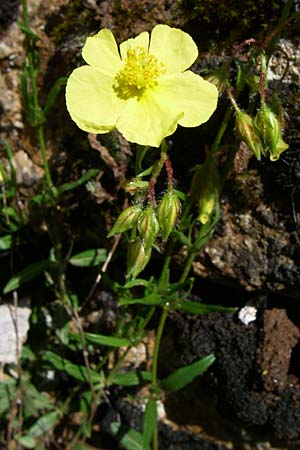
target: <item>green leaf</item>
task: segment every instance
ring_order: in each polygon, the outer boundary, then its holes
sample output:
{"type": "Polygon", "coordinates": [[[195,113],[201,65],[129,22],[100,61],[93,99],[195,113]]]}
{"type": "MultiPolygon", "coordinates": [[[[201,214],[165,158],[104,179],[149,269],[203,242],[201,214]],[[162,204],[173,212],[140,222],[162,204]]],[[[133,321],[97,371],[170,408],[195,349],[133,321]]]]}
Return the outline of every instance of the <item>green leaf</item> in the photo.
{"type": "Polygon", "coordinates": [[[92,433],[92,424],[90,422],[86,421],[87,422],[82,423],[80,428],[81,428],[83,434],[86,438],[90,438],[92,433]]]}
{"type": "MultiPolygon", "coordinates": [[[[89,342],[105,346],[114,347],[120,347],[124,346],[126,347],[130,345],[130,341],[128,339],[109,336],[85,332],[84,336],[87,342],[89,342]]],[[[81,337],[78,333],[74,333],[70,332],[70,337],[80,342],[81,342],[81,337]]]]}
{"type": "Polygon", "coordinates": [[[76,181],[63,184],[57,190],[57,191],[59,195],[63,193],[64,192],[72,190],[84,184],[99,173],[100,169],[88,169],[83,175],[83,176],[76,181]]]}
{"type": "Polygon", "coordinates": [[[46,270],[53,265],[49,260],[42,260],[29,265],[15,275],[8,281],[3,290],[3,293],[6,294],[10,292],[19,288],[23,284],[30,281],[38,276],[46,270]]]}
{"type": "MultiPolygon", "coordinates": [[[[142,162],[143,160],[150,148],[150,146],[147,146],[137,145],[136,152],[136,172],[139,173],[139,176],[144,176],[144,172],[140,173],[142,169],[142,162]]],[[[147,175],[151,173],[152,173],[153,167],[152,168],[151,172],[147,173],[147,175]]]]}
{"type": "Polygon", "coordinates": [[[97,266],[105,261],[107,257],[107,253],[106,249],[98,248],[100,249],[92,249],[84,251],[75,255],[71,257],[69,261],[71,265],[79,267],[90,267],[97,266]]]}
{"type": "Polygon", "coordinates": [[[23,385],[23,404],[25,412],[29,416],[36,416],[39,410],[46,409],[53,409],[53,404],[47,396],[42,394],[38,392],[34,385],[28,380],[26,380],[23,385]]]}
{"type": "Polygon", "coordinates": [[[36,355],[28,346],[24,345],[22,348],[21,358],[23,361],[27,360],[31,361],[35,361],[36,359],[36,355]]]}
{"type": "MultiPolygon", "coordinates": [[[[34,196],[30,199],[30,204],[37,205],[39,206],[43,204],[43,203],[47,203],[47,201],[45,202],[46,195],[42,194],[38,194],[34,196]]],[[[48,201],[48,198],[47,199],[48,201]]]]}
{"type": "Polygon", "coordinates": [[[16,440],[25,448],[27,449],[34,449],[37,447],[37,443],[35,438],[29,435],[25,436],[22,436],[16,440]]]}
{"type": "Polygon", "coordinates": [[[170,375],[161,381],[161,385],[165,390],[176,391],[182,388],[188,384],[196,377],[200,375],[205,372],[208,368],[215,360],[215,355],[211,354],[189,365],[183,367],[174,372],[170,375]]]}
{"type": "MultiPolygon", "coordinates": [[[[62,371],[68,374],[74,378],[80,381],[87,382],[89,381],[88,371],[85,366],[77,365],[53,352],[49,351],[46,351],[43,356],[43,360],[48,362],[52,365],[58,370],[62,371]]],[[[90,369],[91,379],[93,383],[99,383],[100,379],[100,374],[94,370],[90,369]]]]}
{"type": "Polygon", "coordinates": [[[113,422],[112,424],[111,422],[111,429],[112,431],[116,436],[121,444],[128,450],[149,450],[149,447],[144,447],[143,444],[143,438],[142,434],[138,432],[133,429],[129,429],[122,426],[118,423],[117,422],[113,422]]]}
{"type": "Polygon", "coordinates": [[[112,383],[122,386],[135,386],[141,384],[141,382],[146,381],[151,381],[151,374],[150,372],[142,371],[128,371],[130,372],[121,373],[117,373],[113,376],[112,383]]]}
{"type": "Polygon", "coordinates": [[[4,208],[3,207],[1,212],[5,214],[11,218],[11,219],[15,219],[17,222],[18,216],[16,212],[13,207],[7,206],[9,207],[4,208]]]}
{"type": "Polygon", "coordinates": [[[145,411],[143,418],[143,448],[148,448],[150,445],[153,434],[157,426],[157,408],[156,401],[153,399],[149,399],[146,406],[145,411]]]}
{"type": "Polygon", "coordinates": [[[28,88],[28,74],[27,67],[24,65],[22,69],[20,77],[21,89],[23,100],[25,108],[25,111],[29,111],[31,109],[32,105],[32,99],[29,93],[28,88]]]}
{"type": "Polygon", "coordinates": [[[129,280],[122,288],[126,290],[136,286],[142,286],[147,287],[149,283],[149,281],[144,279],[138,278],[137,278],[133,280],[129,280]]]}
{"type": "Polygon", "coordinates": [[[188,246],[189,247],[191,246],[191,242],[190,238],[186,236],[183,232],[177,231],[179,230],[174,229],[173,232],[174,236],[184,245],[188,246]]]}
{"type": "Polygon", "coordinates": [[[121,298],[120,302],[119,303],[120,306],[133,304],[154,305],[159,305],[164,303],[164,299],[161,295],[154,293],[152,293],[142,298],[121,298]]]}
{"type": "Polygon", "coordinates": [[[0,238],[0,250],[7,250],[11,248],[12,248],[13,240],[13,236],[11,235],[6,235],[0,238]]]}
{"type": "Polygon", "coordinates": [[[49,93],[43,111],[45,116],[46,115],[47,115],[49,111],[54,104],[58,95],[60,92],[62,87],[66,84],[67,78],[68,77],[60,77],[55,83],[51,89],[49,93]]]}
{"type": "Polygon", "coordinates": [[[15,399],[17,395],[16,386],[16,380],[10,377],[6,379],[0,383],[0,414],[1,414],[9,410],[14,402],[15,399]]]}
{"type": "Polygon", "coordinates": [[[170,270],[169,268],[166,270],[164,270],[159,279],[157,287],[157,290],[161,292],[163,291],[167,291],[168,288],[170,283],[169,281],[170,279],[170,270]]]}
{"type": "Polygon", "coordinates": [[[86,391],[84,391],[80,396],[79,403],[80,401],[80,411],[87,416],[90,410],[92,402],[93,402],[93,394],[90,389],[86,391]]]}
{"type": "Polygon", "coordinates": [[[176,189],[173,191],[175,191],[180,200],[182,200],[183,203],[186,199],[186,194],[183,192],[176,189]]]}
{"type": "Polygon", "coordinates": [[[7,140],[5,139],[3,139],[4,144],[5,146],[7,157],[9,163],[10,171],[10,178],[13,186],[15,189],[16,181],[16,171],[14,163],[14,153],[11,146],[7,140]]]}
{"type": "Polygon", "coordinates": [[[41,436],[49,431],[54,428],[56,423],[61,416],[61,412],[59,411],[53,411],[39,418],[30,428],[28,432],[27,436],[33,437],[37,437],[41,436]]]}
{"type": "Polygon", "coordinates": [[[27,35],[35,40],[39,40],[41,38],[29,28],[26,23],[22,22],[18,22],[18,26],[22,32],[23,32],[27,35]]]}
{"type": "Polygon", "coordinates": [[[185,301],[185,302],[178,306],[178,309],[187,313],[196,314],[207,314],[211,312],[228,312],[233,313],[237,311],[237,308],[220,306],[221,305],[211,305],[190,301],[185,301]]]}

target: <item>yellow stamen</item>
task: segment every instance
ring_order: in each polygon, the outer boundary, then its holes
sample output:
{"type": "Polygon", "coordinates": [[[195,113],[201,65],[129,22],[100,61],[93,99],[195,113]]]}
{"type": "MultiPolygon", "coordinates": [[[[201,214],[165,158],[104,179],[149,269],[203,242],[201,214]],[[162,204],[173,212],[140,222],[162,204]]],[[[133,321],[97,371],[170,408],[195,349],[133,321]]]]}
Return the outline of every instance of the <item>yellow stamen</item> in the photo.
{"type": "Polygon", "coordinates": [[[158,77],[165,73],[166,71],[164,64],[158,61],[154,55],[150,54],[142,47],[138,46],[127,51],[127,56],[125,60],[123,68],[118,73],[115,78],[116,84],[114,87],[118,96],[125,99],[136,96],[140,96],[147,88],[150,88],[156,85],[158,77]]]}

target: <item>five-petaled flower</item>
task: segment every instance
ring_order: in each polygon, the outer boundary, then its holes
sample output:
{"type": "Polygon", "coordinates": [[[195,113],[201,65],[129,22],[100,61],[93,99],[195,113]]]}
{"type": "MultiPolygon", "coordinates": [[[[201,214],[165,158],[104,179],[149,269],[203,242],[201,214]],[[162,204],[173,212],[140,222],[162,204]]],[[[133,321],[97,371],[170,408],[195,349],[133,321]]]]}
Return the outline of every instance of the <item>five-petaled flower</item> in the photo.
{"type": "Polygon", "coordinates": [[[163,139],[175,131],[178,124],[185,127],[195,127],[207,121],[216,108],[218,93],[214,85],[187,69],[191,66],[198,56],[197,46],[189,34],[163,24],[153,27],[150,40],[148,32],[143,32],[136,37],[127,40],[120,45],[120,54],[112,32],[108,29],[103,29],[93,37],[88,37],[82,51],[82,55],[87,64],[74,70],[68,80],[66,90],[66,100],[68,111],[78,127],[88,132],[99,134],[108,132],[114,128],[118,129],[128,141],[144,145],[159,147],[163,139]]]}

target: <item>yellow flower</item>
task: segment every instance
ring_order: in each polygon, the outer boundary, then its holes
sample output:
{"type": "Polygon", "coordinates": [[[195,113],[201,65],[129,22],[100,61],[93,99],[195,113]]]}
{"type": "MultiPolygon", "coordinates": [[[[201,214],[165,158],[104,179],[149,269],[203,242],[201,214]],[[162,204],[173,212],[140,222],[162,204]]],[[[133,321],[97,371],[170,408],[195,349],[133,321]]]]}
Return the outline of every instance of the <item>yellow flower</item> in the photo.
{"type": "Polygon", "coordinates": [[[81,129],[93,133],[105,133],[116,127],[129,142],[158,147],[163,139],[175,131],[178,124],[185,127],[195,127],[207,121],[216,108],[218,93],[215,86],[187,69],[196,60],[198,53],[196,45],[191,37],[181,30],[164,25],[157,25],[152,31],[150,40],[148,32],[143,32],[136,37],[125,41],[120,46],[120,54],[113,35],[109,29],[104,29],[92,37],[88,37],[82,51],[82,55],[87,64],[74,70],[68,80],[66,90],[66,100],[67,108],[72,118],[81,129]]]}

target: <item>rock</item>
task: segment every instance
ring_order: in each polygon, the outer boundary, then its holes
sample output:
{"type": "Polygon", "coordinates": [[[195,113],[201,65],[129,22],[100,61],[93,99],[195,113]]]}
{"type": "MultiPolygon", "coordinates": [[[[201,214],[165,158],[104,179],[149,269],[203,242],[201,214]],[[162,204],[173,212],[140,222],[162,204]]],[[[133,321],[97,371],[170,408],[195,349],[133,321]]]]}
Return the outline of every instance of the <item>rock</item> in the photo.
{"type": "Polygon", "coordinates": [[[292,350],[299,342],[300,336],[300,332],[299,328],[295,326],[287,316],[286,311],[282,309],[275,308],[270,310],[265,310],[263,316],[263,337],[258,348],[257,362],[265,391],[278,391],[284,386],[295,381],[293,377],[289,376],[289,372],[291,361],[292,350]]]}
{"type": "MultiPolygon", "coordinates": [[[[193,424],[203,425],[203,403],[196,400],[204,396],[207,391],[210,399],[210,424],[215,423],[215,430],[222,430],[222,435],[228,435],[234,439],[243,440],[242,433],[243,428],[256,441],[270,440],[272,445],[278,445],[278,440],[282,440],[283,445],[300,445],[300,420],[299,416],[300,400],[300,373],[297,359],[296,368],[291,374],[293,354],[298,355],[300,332],[298,327],[289,319],[285,310],[278,308],[265,309],[263,297],[253,303],[258,310],[257,320],[246,325],[233,318],[231,314],[212,313],[204,316],[182,315],[178,313],[172,314],[165,343],[170,347],[173,357],[172,361],[177,361],[177,367],[168,369],[171,371],[178,367],[192,362],[212,352],[216,355],[216,362],[205,376],[207,382],[194,384],[187,388],[181,405],[177,392],[176,408],[172,411],[172,402],[167,400],[166,409],[168,418],[176,417],[177,422],[188,424],[193,416],[193,424]],[[274,439],[270,439],[268,428],[271,428],[274,439]],[[185,407],[187,398],[189,398],[189,412],[185,407]],[[176,341],[170,346],[170,336],[176,341]],[[232,414],[236,416],[232,421],[232,414]]],[[[163,350],[164,360],[167,355],[163,350]]]]}
{"type": "Polygon", "coordinates": [[[22,150],[20,150],[14,154],[14,162],[16,173],[16,180],[17,184],[20,184],[28,187],[33,185],[39,181],[44,175],[44,170],[40,167],[32,162],[32,160],[28,157],[27,153],[22,150]]]}

